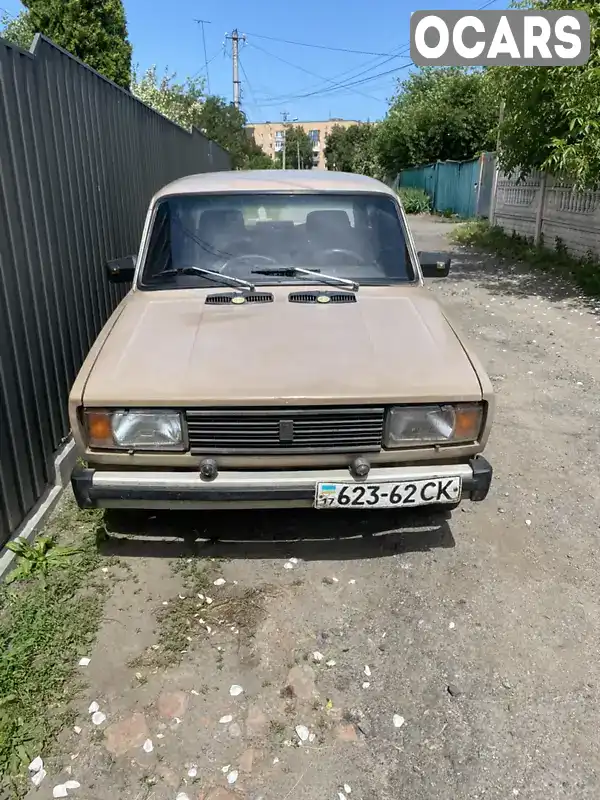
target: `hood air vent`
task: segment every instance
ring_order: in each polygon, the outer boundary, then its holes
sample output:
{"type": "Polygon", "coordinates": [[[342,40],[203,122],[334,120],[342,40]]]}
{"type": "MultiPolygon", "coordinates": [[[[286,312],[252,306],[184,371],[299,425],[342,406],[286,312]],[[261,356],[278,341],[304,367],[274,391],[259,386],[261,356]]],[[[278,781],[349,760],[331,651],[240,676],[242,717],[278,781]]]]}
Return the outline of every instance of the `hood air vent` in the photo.
{"type": "Polygon", "coordinates": [[[357,303],[356,294],[348,292],[324,291],[304,291],[302,292],[294,292],[289,295],[289,302],[296,303],[318,303],[322,304],[331,303],[357,303]]]}
{"type": "Polygon", "coordinates": [[[248,303],[268,303],[273,302],[273,295],[269,293],[259,292],[245,292],[241,293],[235,292],[216,293],[207,296],[204,304],[222,305],[229,304],[240,305],[248,303]]]}

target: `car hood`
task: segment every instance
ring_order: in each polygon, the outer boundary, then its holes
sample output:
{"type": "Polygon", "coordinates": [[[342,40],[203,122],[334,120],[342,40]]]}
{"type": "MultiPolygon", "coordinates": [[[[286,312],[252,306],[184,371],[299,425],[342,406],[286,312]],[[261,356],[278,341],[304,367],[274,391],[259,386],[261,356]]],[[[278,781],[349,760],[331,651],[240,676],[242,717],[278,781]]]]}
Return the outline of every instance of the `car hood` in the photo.
{"type": "Polygon", "coordinates": [[[426,289],[415,287],[388,289],[361,287],[355,303],[302,304],[288,302],[289,287],[277,287],[272,304],[205,305],[206,289],[130,293],[85,382],[83,402],[89,406],[139,405],[194,406],[305,404],[346,404],[478,400],[483,396],[477,373],[444,314],[426,289]]]}

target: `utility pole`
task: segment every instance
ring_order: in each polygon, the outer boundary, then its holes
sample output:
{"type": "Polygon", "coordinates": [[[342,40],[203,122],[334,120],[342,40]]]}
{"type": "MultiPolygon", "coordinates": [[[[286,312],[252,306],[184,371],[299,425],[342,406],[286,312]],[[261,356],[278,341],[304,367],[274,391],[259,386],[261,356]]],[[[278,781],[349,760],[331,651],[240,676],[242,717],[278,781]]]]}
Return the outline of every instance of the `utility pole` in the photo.
{"type": "Polygon", "coordinates": [[[202,33],[203,45],[205,64],[205,68],[207,80],[207,91],[210,95],[210,83],[208,67],[208,63],[206,46],[205,31],[204,24],[211,24],[210,21],[199,19],[195,19],[196,23],[200,24],[202,28],[202,33]]]}
{"type": "Polygon", "coordinates": [[[282,163],[282,169],[285,170],[286,168],[286,143],[287,121],[289,116],[288,112],[282,112],[283,128],[283,140],[282,163]]]}
{"type": "Polygon", "coordinates": [[[246,37],[244,33],[241,37],[235,28],[231,35],[226,34],[226,38],[231,39],[232,41],[233,82],[233,102],[236,109],[239,109],[240,105],[240,91],[239,68],[239,43],[240,39],[245,41],[246,37]]]}

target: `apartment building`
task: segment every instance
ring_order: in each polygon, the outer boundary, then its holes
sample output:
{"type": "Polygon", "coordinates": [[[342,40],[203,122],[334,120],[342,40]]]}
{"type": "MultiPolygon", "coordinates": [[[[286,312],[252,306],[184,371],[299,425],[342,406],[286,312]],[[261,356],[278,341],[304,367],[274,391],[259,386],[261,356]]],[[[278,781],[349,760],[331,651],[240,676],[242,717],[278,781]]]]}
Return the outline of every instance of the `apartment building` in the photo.
{"type": "MultiPolygon", "coordinates": [[[[289,121],[288,125],[299,126],[303,128],[311,139],[313,144],[313,168],[326,169],[324,151],[326,138],[334,126],[349,127],[358,123],[359,121],[334,118],[324,121],[289,121]]],[[[274,158],[276,153],[283,149],[284,133],[284,122],[273,122],[267,121],[260,123],[252,123],[247,126],[248,132],[267,155],[274,158]]],[[[293,154],[290,154],[289,167],[295,167],[293,154]]]]}

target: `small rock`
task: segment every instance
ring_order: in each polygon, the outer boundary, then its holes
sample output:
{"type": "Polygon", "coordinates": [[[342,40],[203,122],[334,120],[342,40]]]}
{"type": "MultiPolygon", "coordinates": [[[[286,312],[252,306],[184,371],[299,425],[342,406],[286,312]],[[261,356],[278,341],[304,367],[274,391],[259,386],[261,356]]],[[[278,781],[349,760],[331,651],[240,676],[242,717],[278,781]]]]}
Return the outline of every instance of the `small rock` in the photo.
{"type": "Polygon", "coordinates": [[[273,760],[273,765],[277,765],[275,764],[279,763],[279,758],[277,757],[276,756],[273,760]]]}
{"type": "Polygon", "coordinates": [[[227,776],[227,780],[230,785],[232,785],[237,781],[238,775],[238,771],[236,770],[232,770],[227,776]]]}
{"type": "Polygon", "coordinates": [[[39,787],[40,785],[47,775],[45,768],[41,768],[31,776],[31,780],[34,786],[39,787]]]}
{"type": "Polygon", "coordinates": [[[44,767],[42,758],[38,756],[38,757],[34,758],[32,762],[30,763],[28,768],[30,772],[38,772],[44,767]]]}
{"type": "Polygon", "coordinates": [[[291,562],[289,561],[284,564],[284,569],[289,570],[293,569],[294,568],[294,564],[291,562]]]}
{"type": "Polygon", "coordinates": [[[313,660],[318,663],[322,661],[324,657],[322,653],[315,651],[313,654],[313,660]]]}
{"type": "Polygon", "coordinates": [[[97,726],[103,724],[106,720],[106,716],[103,712],[99,711],[96,711],[92,716],[92,723],[97,726]]]}
{"type": "Polygon", "coordinates": [[[507,680],[502,680],[502,685],[505,689],[510,690],[512,687],[511,683],[507,680]]]}
{"type": "Polygon", "coordinates": [[[366,681],[362,683],[362,688],[365,689],[369,688],[370,686],[370,682],[366,681]]]}
{"type": "Polygon", "coordinates": [[[303,742],[307,741],[310,733],[308,728],[303,725],[297,725],[295,730],[300,740],[303,742]]]}
{"type": "Polygon", "coordinates": [[[449,627],[450,631],[451,630],[455,629],[455,624],[454,622],[450,622],[448,627],[449,627]]]}
{"type": "Polygon", "coordinates": [[[457,697],[461,695],[462,691],[454,684],[448,684],[447,689],[448,693],[453,697],[457,697]]]}
{"type": "Polygon", "coordinates": [[[225,585],[226,581],[223,577],[216,579],[213,583],[214,586],[221,586],[225,585]]]}
{"type": "Polygon", "coordinates": [[[237,738],[241,737],[242,733],[241,727],[238,723],[234,723],[229,726],[228,730],[229,734],[233,738],[237,738]]]}
{"type": "Polygon", "coordinates": [[[79,666],[86,667],[90,664],[91,659],[88,657],[82,657],[79,661],[79,666]]]}
{"type": "Polygon", "coordinates": [[[301,700],[307,701],[312,699],[316,696],[315,681],[315,675],[314,670],[308,665],[304,664],[295,666],[289,671],[286,684],[286,688],[291,691],[291,694],[301,700]]]}
{"type": "Polygon", "coordinates": [[[206,603],[209,605],[213,603],[213,599],[207,596],[205,599],[206,603]]]}
{"type": "Polygon", "coordinates": [[[405,718],[398,714],[394,714],[393,719],[393,723],[395,728],[401,728],[405,723],[405,718]]]}
{"type": "Polygon", "coordinates": [[[71,790],[80,788],[81,784],[77,781],[75,780],[70,780],[65,783],[65,786],[67,790],[71,790]]]}
{"type": "Polygon", "coordinates": [[[188,777],[193,778],[197,777],[198,770],[195,764],[188,769],[188,777]]]}
{"type": "Polygon", "coordinates": [[[356,742],[358,738],[357,735],[355,726],[351,724],[341,724],[336,727],[336,736],[338,740],[346,742],[356,742]]]}
{"type": "Polygon", "coordinates": [[[335,666],[336,665],[336,661],[333,659],[331,659],[326,662],[326,666],[331,667],[335,666]]]}
{"type": "Polygon", "coordinates": [[[53,787],[53,798],[63,798],[68,796],[68,792],[66,786],[63,784],[59,784],[53,787]]]}
{"type": "Polygon", "coordinates": [[[299,559],[295,557],[293,557],[288,560],[292,563],[292,564],[297,565],[299,561],[299,559]]]}
{"type": "Polygon", "coordinates": [[[364,668],[364,672],[366,676],[370,677],[371,675],[371,670],[369,666],[367,664],[364,668]]]}
{"type": "Polygon", "coordinates": [[[316,740],[316,734],[311,732],[309,735],[308,740],[311,744],[312,743],[316,740]]]}
{"type": "Polygon", "coordinates": [[[327,576],[322,579],[322,582],[327,585],[331,585],[334,584],[335,581],[331,577],[327,576]]]}
{"type": "Polygon", "coordinates": [[[176,800],[190,800],[189,796],[184,792],[179,792],[176,797],[176,800]]]}
{"type": "Polygon", "coordinates": [[[243,687],[239,685],[235,684],[230,687],[230,688],[229,692],[232,697],[234,697],[238,696],[243,693],[243,687]]]}
{"type": "Polygon", "coordinates": [[[98,711],[99,709],[99,705],[97,701],[93,701],[90,705],[88,709],[88,713],[92,714],[98,711]]]}
{"type": "Polygon", "coordinates": [[[350,786],[348,784],[344,784],[343,788],[345,793],[347,794],[351,794],[352,790],[350,786]]]}
{"type": "Polygon", "coordinates": [[[140,713],[135,713],[131,717],[116,723],[111,724],[104,732],[106,749],[114,756],[122,756],[131,750],[139,748],[149,737],[149,731],[145,716],[140,713]]]}
{"type": "Polygon", "coordinates": [[[186,710],[188,702],[188,695],[180,691],[173,692],[164,692],[159,695],[157,702],[157,707],[159,714],[163,717],[172,719],[182,717],[186,710]]]}
{"type": "Polygon", "coordinates": [[[142,747],[145,753],[151,753],[153,750],[153,744],[151,740],[152,739],[146,739],[143,744],[142,747]]]}
{"type": "Polygon", "coordinates": [[[219,721],[220,724],[228,724],[232,722],[233,720],[233,716],[231,715],[225,715],[220,718],[219,721]]]}
{"type": "Polygon", "coordinates": [[[527,526],[531,526],[532,522],[531,519],[527,519],[526,518],[525,523],[527,526]]]}

